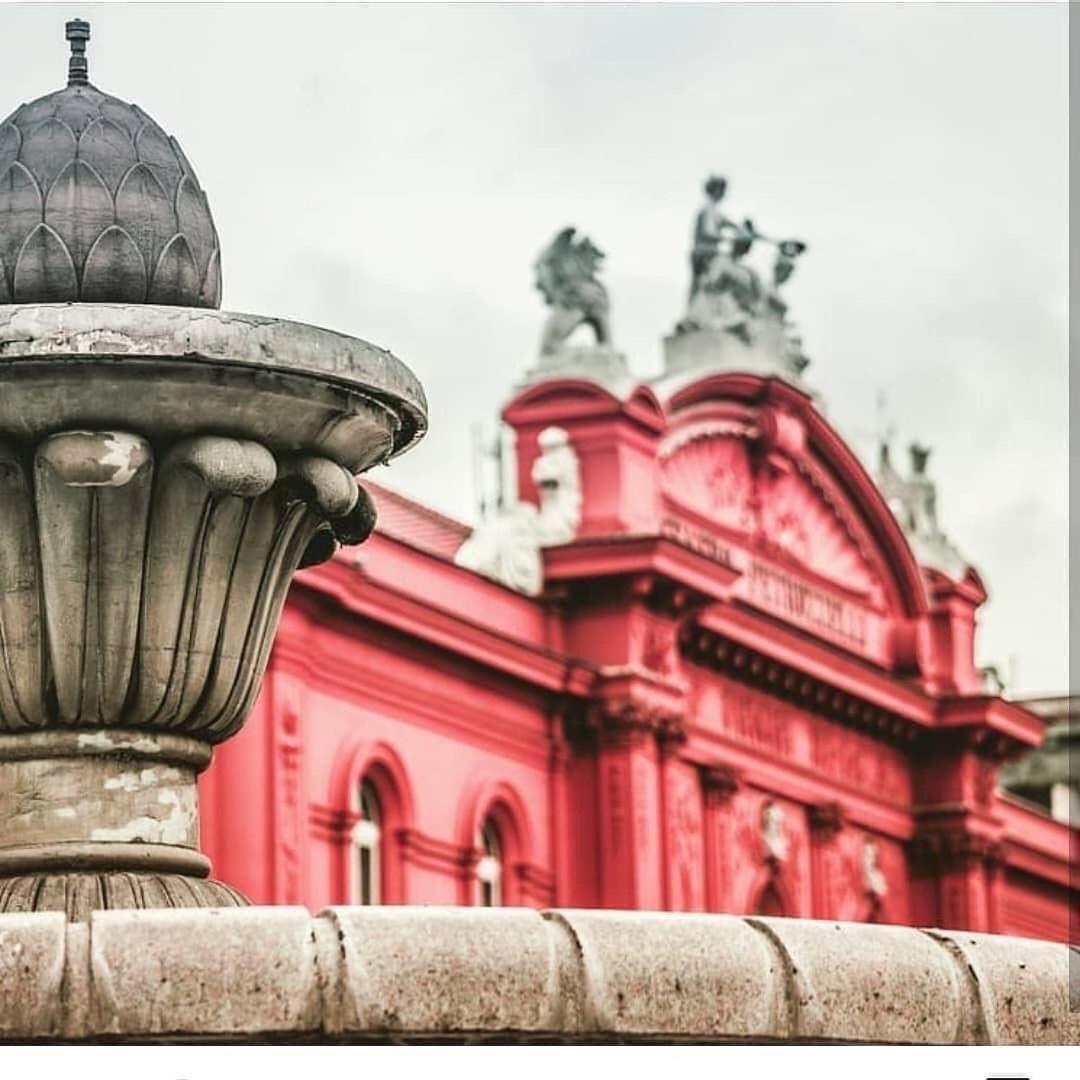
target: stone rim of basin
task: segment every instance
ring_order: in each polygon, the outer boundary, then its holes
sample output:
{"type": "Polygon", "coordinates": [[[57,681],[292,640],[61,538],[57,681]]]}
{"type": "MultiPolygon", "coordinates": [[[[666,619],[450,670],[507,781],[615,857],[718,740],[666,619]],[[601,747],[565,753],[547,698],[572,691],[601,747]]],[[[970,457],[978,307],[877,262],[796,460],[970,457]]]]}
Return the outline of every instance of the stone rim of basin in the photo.
{"type": "Polygon", "coordinates": [[[0,305],[0,384],[9,383],[0,410],[19,414],[0,425],[9,434],[37,436],[72,423],[102,425],[110,414],[119,422],[147,410],[148,436],[169,435],[170,418],[145,395],[157,384],[165,406],[170,395],[196,395],[198,416],[177,417],[178,434],[195,423],[241,434],[250,425],[249,436],[291,448],[318,446],[355,472],[395,457],[412,446],[427,432],[427,402],[419,380],[392,353],[359,338],[298,322],[212,309],[126,304],[61,303],[0,305]],[[389,429],[390,443],[375,454],[349,452],[347,432],[366,414],[376,428],[389,429]],[[289,429],[301,420],[273,408],[274,424],[267,424],[267,395],[311,403],[328,427],[310,417],[303,431],[289,429]],[[52,382],[63,384],[62,391],[35,415],[20,399],[45,393],[52,382]],[[47,377],[24,382],[26,394],[13,394],[13,383],[44,360],[49,364],[47,377]],[[114,393],[137,384],[141,394],[117,407],[114,393]],[[115,387],[102,387],[98,377],[103,367],[113,374],[115,387]],[[97,361],[94,380],[82,378],[82,365],[97,361]],[[59,365],[66,360],[80,366],[69,376],[59,365]]]}

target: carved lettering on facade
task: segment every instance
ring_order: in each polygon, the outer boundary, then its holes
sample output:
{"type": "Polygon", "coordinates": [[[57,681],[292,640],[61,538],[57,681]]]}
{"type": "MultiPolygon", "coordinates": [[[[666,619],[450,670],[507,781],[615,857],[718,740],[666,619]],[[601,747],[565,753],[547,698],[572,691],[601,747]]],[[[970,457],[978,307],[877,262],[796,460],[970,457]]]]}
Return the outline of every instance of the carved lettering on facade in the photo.
{"type": "Polygon", "coordinates": [[[733,567],[735,564],[731,549],[717,540],[716,537],[703,530],[693,528],[686,523],[674,517],[665,517],[661,524],[660,531],[662,536],[675,542],[699,555],[726,567],[733,567]]]}
{"type": "Polygon", "coordinates": [[[655,765],[644,757],[639,755],[633,760],[633,793],[635,837],[640,858],[648,865],[649,848],[653,830],[650,829],[650,821],[654,819],[649,793],[650,787],[655,784],[655,765]]]}
{"type": "Polygon", "coordinates": [[[819,718],[814,718],[810,725],[811,764],[821,772],[885,799],[900,803],[908,801],[911,796],[909,772],[902,755],[890,747],[856,732],[839,727],[819,718]]]}
{"type": "Polygon", "coordinates": [[[628,772],[625,762],[609,758],[602,762],[604,779],[602,790],[606,793],[604,802],[607,811],[609,844],[612,858],[621,856],[628,824],[628,772]]]}
{"type": "Polygon", "coordinates": [[[881,799],[901,804],[909,802],[911,797],[910,769],[903,753],[869,736],[843,727],[822,717],[801,710],[773,696],[725,679],[719,679],[717,685],[700,685],[692,700],[696,722],[706,727],[714,725],[734,740],[779,759],[802,764],[835,781],[881,799]]]}
{"type": "Polygon", "coordinates": [[[870,643],[872,615],[850,603],[803,582],[793,576],[754,558],[750,564],[747,574],[747,599],[758,606],[802,626],[861,651],[866,651],[870,643]]]}
{"type": "Polygon", "coordinates": [[[738,740],[768,751],[780,757],[791,758],[793,749],[790,721],[793,710],[789,710],[780,702],[730,682],[723,687],[720,716],[723,729],[738,740]]]}

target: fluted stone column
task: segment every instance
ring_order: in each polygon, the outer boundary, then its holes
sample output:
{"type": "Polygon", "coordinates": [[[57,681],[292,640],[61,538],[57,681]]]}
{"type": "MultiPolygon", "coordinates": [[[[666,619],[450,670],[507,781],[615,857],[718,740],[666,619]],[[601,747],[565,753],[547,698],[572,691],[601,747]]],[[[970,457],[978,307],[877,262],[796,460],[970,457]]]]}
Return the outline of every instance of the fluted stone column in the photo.
{"type": "Polygon", "coordinates": [[[210,862],[199,852],[196,777],[210,762],[212,747],[240,729],[258,692],[292,572],[367,537],[375,511],[354,476],[408,448],[425,429],[426,404],[419,383],[393,355],[359,340],[308,326],[205,309],[80,303],[0,306],[0,911],[62,910],[78,921],[94,908],[220,906],[245,902],[230,886],[209,880],[210,862]]]}

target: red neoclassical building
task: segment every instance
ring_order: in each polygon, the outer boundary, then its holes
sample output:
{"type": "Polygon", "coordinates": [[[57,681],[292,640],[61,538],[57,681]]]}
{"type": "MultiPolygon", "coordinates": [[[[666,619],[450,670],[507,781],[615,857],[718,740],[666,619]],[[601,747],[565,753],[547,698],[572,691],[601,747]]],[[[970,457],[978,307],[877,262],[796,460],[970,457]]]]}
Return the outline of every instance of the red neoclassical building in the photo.
{"type": "Polygon", "coordinates": [[[667,373],[639,382],[610,344],[596,255],[580,274],[601,293],[568,292],[567,253],[588,256],[587,241],[560,233],[536,267],[551,310],[540,360],[505,407],[504,508],[472,529],[366,480],[380,515],[368,543],[298,575],[284,612],[260,700],[244,731],[221,749],[201,785],[204,845],[219,875],[260,903],[518,904],[775,914],[930,925],[1065,939],[1078,895],[1068,876],[1076,830],[997,788],[998,768],[1041,744],[1045,720],[992,690],[975,664],[976,613],[988,594],[978,574],[941,533],[924,449],[912,447],[912,470],[897,470],[885,451],[873,477],[825,417],[803,376],[806,362],[777,293],[801,247],[779,245],[771,283],[743,262],[747,237],[725,231],[714,184],[696,227],[689,313],[666,343],[667,373]],[[596,330],[596,345],[573,347],[566,339],[580,321],[596,330]]]}

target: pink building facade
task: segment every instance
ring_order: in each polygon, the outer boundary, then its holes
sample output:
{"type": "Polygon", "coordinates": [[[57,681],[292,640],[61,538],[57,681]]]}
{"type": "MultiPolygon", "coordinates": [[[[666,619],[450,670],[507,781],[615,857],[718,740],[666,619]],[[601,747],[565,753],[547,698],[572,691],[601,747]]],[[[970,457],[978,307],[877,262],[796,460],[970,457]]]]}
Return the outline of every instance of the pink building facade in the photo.
{"type": "MultiPolygon", "coordinates": [[[[976,572],[918,522],[920,501],[932,488],[922,467],[904,479],[885,458],[875,481],[820,412],[811,394],[783,378],[714,370],[614,388],[592,378],[554,374],[535,380],[509,402],[502,416],[513,435],[520,500],[542,510],[553,486],[570,484],[574,535],[541,546],[539,588],[522,591],[458,564],[471,529],[371,483],[381,522],[369,543],[299,575],[288,600],[260,699],[243,733],[222,748],[202,781],[203,843],[219,875],[260,903],[510,904],[772,914],[965,928],[1065,940],[1076,937],[1077,892],[1068,867],[1077,832],[997,790],[998,768],[1041,743],[1044,721],[986,688],[975,662],[976,614],[987,593],[976,572]],[[573,478],[546,480],[542,434],[554,429],[573,452],[573,478]]],[[[531,556],[508,539],[502,559],[531,556]]]]}

